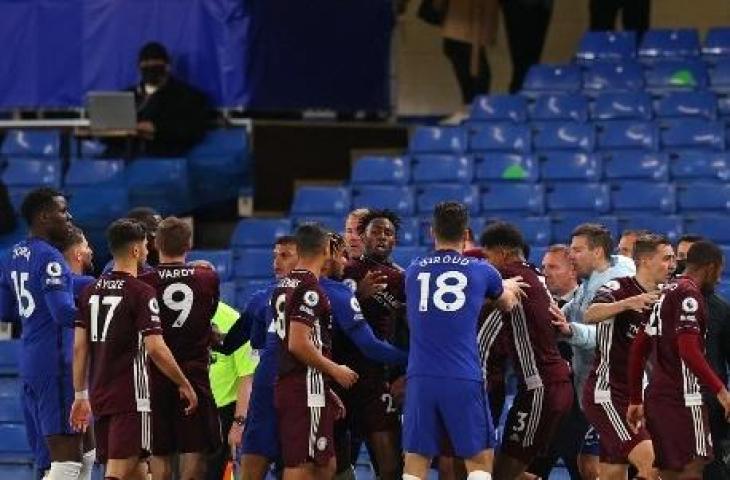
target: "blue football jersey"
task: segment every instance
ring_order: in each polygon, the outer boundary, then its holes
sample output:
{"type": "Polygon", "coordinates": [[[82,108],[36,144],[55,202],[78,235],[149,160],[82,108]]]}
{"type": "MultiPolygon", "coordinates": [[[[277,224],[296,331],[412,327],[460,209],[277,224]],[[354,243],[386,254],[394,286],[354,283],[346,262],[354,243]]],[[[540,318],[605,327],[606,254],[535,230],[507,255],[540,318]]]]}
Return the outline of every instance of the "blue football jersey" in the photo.
{"type": "Polygon", "coordinates": [[[0,279],[3,288],[13,292],[15,308],[22,323],[22,346],[20,354],[20,374],[27,377],[62,374],[70,372],[73,347],[73,328],[61,326],[54,321],[45,299],[46,293],[56,290],[66,292],[73,297],[73,288],[72,275],[62,254],[54,247],[39,238],[30,238],[14,245],[2,261],[0,279]]]}
{"type": "Polygon", "coordinates": [[[272,387],[275,381],[278,367],[278,350],[280,340],[275,328],[274,319],[274,312],[271,306],[271,297],[277,284],[275,283],[259,291],[252,297],[248,307],[255,311],[251,334],[252,344],[258,349],[259,363],[254,374],[254,384],[272,387]]]}
{"type": "Polygon", "coordinates": [[[464,256],[453,250],[440,250],[413,261],[406,271],[406,284],[407,315],[410,332],[410,345],[407,374],[481,381],[483,377],[478,354],[477,341],[478,317],[485,299],[495,299],[502,295],[502,279],[498,271],[484,260],[464,256]]]}
{"type": "Polygon", "coordinates": [[[319,283],[324,289],[330,301],[334,321],[333,326],[342,331],[348,331],[358,326],[359,323],[365,320],[361,308],[350,287],[341,282],[326,278],[322,278],[319,283]]]}

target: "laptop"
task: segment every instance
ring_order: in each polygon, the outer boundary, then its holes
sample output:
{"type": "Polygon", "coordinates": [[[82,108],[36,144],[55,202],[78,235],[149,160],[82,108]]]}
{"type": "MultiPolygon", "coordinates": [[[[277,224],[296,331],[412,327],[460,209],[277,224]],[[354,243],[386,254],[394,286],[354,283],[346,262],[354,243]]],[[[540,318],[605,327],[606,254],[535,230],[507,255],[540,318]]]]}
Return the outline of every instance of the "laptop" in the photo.
{"type": "Polygon", "coordinates": [[[95,131],[132,131],[136,130],[137,122],[135,100],[133,92],[119,91],[93,91],[88,93],[87,98],[87,106],[90,124],[90,130],[95,131]]]}

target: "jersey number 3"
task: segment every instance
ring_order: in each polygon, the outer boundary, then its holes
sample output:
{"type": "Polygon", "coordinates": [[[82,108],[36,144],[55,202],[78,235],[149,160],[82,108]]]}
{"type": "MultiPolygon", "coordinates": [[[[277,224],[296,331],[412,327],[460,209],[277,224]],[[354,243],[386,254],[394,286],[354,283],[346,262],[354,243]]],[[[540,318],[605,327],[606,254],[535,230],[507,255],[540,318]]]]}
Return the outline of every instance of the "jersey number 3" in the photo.
{"type": "Polygon", "coordinates": [[[435,279],[435,289],[431,295],[431,272],[421,272],[417,278],[420,284],[420,290],[419,311],[426,312],[429,310],[429,305],[432,304],[439,310],[446,312],[451,312],[459,310],[464,306],[466,299],[464,291],[467,286],[467,278],[463,273],[456,271],[449,271],[439,274],[435,279]]]}

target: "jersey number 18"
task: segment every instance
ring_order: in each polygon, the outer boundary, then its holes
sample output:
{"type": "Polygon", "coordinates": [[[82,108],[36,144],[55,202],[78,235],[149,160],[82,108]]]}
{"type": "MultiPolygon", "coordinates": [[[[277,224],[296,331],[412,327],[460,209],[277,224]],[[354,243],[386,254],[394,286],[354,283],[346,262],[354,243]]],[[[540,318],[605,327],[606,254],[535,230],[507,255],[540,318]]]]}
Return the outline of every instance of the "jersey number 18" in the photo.
{"type": "Polygon", "coordinates": [[[419,312],[427,312],[431,303],[439,310],[446,312],[451,312],[459,310],[464,306],[466,299],[464,291],[468,283],[467,278],[463,273],[456,271],[448,271],[438,275],[435,279],[435,290],[431,294],[431,278],[432,276],[430,272],[423,272],[418,275],[417,279],[420,284],[419,312]]]}

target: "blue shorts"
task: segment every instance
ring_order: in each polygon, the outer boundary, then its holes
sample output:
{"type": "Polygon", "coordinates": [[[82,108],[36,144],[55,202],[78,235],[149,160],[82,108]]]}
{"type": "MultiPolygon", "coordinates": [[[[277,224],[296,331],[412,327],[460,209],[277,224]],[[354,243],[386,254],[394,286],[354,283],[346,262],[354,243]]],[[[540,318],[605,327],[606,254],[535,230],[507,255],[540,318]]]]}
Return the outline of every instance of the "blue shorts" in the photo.
{"type": "Polygon", "coordinates": [[[464,458],[469,458],[486,449],[493,448],[496,443],[496,436],[486,398],[485,388],[483,382],[421,376],[414,376],[407,379],[403,431],[403,447],[406,452],[414,453],[428,457],[440,456],[444,444],[450,444],[453,450],[453,455],[464,458]]]}
{"type": "Polygon", "coordinates": [[[274,404],[274,385],[255,385],[256,388],[252,389],[243,437],[243,443],[242,454],[263,456],[274,462],[280,455],[280,446],[278,438],[278,426],[276,410],[274,404]]]}

